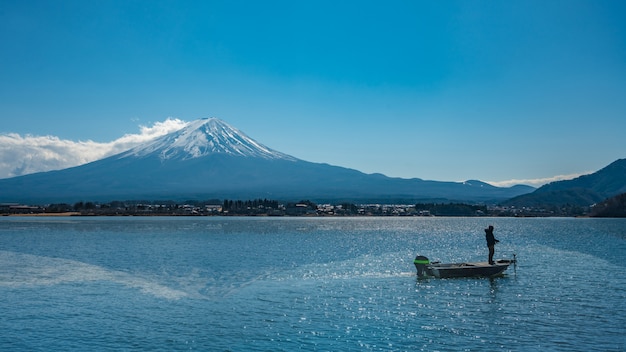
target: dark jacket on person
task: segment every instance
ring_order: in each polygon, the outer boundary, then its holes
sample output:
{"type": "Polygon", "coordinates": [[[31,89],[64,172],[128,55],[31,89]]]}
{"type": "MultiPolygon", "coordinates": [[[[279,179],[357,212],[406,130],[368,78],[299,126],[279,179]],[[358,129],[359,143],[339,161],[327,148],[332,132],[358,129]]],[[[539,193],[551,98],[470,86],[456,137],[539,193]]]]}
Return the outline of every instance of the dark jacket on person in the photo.
{"type": "Polygon", "coordinates": [[[490,247],[494,245],[499,241],[495,239],[493,232],[493,227],[488,227],[490,228],[485,229],[486,236],[487,246],[490,247]]]}

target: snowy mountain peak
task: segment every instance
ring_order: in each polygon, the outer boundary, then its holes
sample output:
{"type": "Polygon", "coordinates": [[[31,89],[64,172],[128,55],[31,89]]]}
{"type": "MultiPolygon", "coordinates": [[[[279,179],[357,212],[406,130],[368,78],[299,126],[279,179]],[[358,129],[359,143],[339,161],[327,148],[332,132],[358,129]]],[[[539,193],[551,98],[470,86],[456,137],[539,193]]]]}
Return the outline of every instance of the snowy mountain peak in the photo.
{"type": "Polygon", "coordinates": [[[163,160],[175,159],[184,160],[215,154],[248,157],[255,157],[267,159],[275,159],[298,160],[290,156],[271,149],[256,141],[218,118],[205,118],[191,122],[181,129],[134,148],[121,155],[121,157],[143,157],[156,154],[163,160]]]}

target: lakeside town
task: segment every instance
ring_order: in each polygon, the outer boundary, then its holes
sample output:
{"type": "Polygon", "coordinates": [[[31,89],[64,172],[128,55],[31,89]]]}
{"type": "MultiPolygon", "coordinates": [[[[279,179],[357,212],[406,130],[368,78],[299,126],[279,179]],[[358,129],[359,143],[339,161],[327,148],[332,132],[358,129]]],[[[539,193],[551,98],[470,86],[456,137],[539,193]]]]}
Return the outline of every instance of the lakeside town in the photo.
{"type": "Polygon", "coordinates": [[[179,203],[171,201],[157,202],[114,201],[109,203],[87,202],[79,202],[72,204],[63,203],[43,205],[27,205],[15,203],[0,203],[0,216],[56,216],[60,215],[73,216],[311,216],[416,216],[458,216],[523,217],[582,216],[589,215],[591,209],[576,206],[544,207],[538,208],[491,205],[478,205],[459,203],[380,204],[354,204],[350,203],[330,204],[319,204],[306,200],[295,202],[282,202],[264,199],[242,201],[227,199],[223,201],[212,200],[204,202],[190,201],[179,203]]]}

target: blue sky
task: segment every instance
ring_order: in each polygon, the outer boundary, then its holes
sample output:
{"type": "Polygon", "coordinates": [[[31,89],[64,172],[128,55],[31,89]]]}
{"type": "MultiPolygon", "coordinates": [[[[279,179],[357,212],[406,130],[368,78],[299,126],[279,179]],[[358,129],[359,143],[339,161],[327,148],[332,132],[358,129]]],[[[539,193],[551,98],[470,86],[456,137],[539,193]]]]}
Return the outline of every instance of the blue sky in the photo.
{"type": "Polygon", "coordinates": [[[478,179],[504,185],[512,179],[535,186],[552,179],[593,172],[626,155],[626,1],[384,1],[22,1],[0,0],[0,138],[0,177],[88,160],[98,154],[89,150],[110,146],[125,136],[140,136],[161,126],[217,116],[267,146],[299,158],[398,177],[453,181],[478,179]],[[48,148],[55,150],[55,164],[49,162],[48,148]],[[46,135],[45,146],[32,141],[46,135]]]}

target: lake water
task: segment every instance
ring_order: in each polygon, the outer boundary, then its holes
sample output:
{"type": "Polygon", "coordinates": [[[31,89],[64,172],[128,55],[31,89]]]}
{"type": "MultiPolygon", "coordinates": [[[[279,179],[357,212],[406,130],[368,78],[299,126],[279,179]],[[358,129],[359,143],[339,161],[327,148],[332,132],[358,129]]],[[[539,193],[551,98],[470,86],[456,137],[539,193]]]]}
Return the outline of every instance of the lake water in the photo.
{"type": "Polygon", "coordinates": [[[296,351],[626,351],[626,219],[502,218],[317,218],[141,217],[0,217],[0,350],[5,351],[133,351],[296,351]],[[496,258],[511,258],[515,252],[519,263],[508,270],[506,276],[494,279],[417,279],[412,261],[418,253],[439,261],[487,261],[483,228],[495,225],[496,258]]]}

